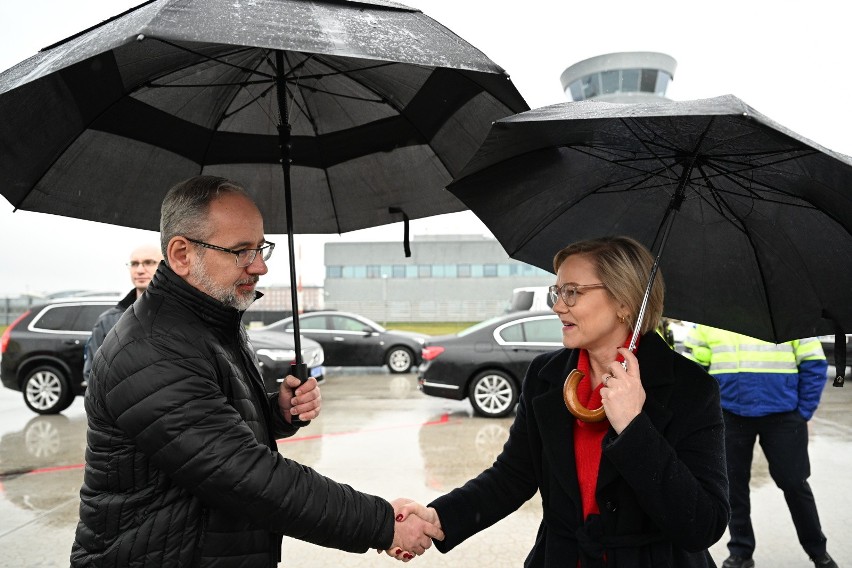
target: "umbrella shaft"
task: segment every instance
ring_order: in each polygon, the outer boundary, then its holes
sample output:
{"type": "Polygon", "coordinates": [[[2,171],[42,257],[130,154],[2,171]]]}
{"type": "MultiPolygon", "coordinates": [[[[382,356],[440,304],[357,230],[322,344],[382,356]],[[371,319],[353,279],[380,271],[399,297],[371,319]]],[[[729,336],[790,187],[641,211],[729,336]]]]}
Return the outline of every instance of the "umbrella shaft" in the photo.
{"type": "MultiPolygon", "coordinates": [[[[649,280],[645,291],[629,346],[631,353],[635,350],[637,340],[641,330],[648,302],[658,270],[661,257],[673,223],[675,215],[679,210],[683,200],[687,183],[692,170],[692,166],[693,162],[684,170],[675,193],[672,198],[664,216],[663,223],[664,230],[660,242],[656,257],[650,271],[649,280]]],[[[627,366],[623,362],[622,366],[627,366]]]]}
{"type": "Polygon", "coordinates": [[[280,119],[278,128],[282,159],[281,159],[284,181],[284,191],[289,260],[291,305],[293,313],[293,320],[295,363],[298,366],[303,364],[301,350],[297,283],[295,266],[294,241],[290,171],[291,151],[291,132],[286,101],[286,83],[284,77],[284,67],[283,54],[282,50],[275,50],[276,68],[276,88],[280,119]]]}

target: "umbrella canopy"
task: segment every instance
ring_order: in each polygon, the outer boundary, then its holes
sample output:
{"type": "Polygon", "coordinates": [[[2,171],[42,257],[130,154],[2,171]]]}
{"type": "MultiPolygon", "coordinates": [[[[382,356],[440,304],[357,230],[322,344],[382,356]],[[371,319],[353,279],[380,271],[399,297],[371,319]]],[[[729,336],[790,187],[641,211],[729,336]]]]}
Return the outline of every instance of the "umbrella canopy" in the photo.
{"type": "MultiPolygon", "coordinates": [[[[157,231],[160,205],[166,190],[178,181],[203,173],[237,180],[252,193],[265,217],[267,232],[288,234],[292,307],[298,313],[292,233],[336,233],[465,209],[445,188],[476,150],[493,120],[529,108],[501,68],[472,46],[419,11],[392,2],[329,0],[153,0],[46,49],[0,75],[0,191],[13,207],[157,231]]],[[[295,327],[297,362],[301,364],[297,317],[295,327]]]]}
{"type": "Polygon", "coordinates": [[[339,233],[403,220],[390,206],[412,219],[465,209],[445,188],[473,154],[494,120],[529,108],[502,69],[471,45],[419,11],[392,2],[277,0],[157,0],[144,4],[54,45],[0,75],[0,191],[13,207],[157,231],[161,198],[173,183],[201,173],[233,178],[254,192],[271,233],[288,233],[282,196],[284,181],[282,154],[290,153],[294,209],[292,230],[302,233],[339,233]],[[277,125],[285,113],[293,137],[284,149],[277,125]]]}
{"type": "Polygon", "coordinates": [[[610,235],[628,235],[657,251],[667,290],[665,316],[716,326],[776,342],[852,329],[852,261],[852,158],[829,151],[768,119],[731,95],[706,100],[625,105],[589,101],[558,104],[509,117],[495,123],[480,150],[449,189],[484,221],[512,257],[551,271],[554,253],[573,241],[610,235]],[[664,253],[660,249],[668,234],[664,253]]]}

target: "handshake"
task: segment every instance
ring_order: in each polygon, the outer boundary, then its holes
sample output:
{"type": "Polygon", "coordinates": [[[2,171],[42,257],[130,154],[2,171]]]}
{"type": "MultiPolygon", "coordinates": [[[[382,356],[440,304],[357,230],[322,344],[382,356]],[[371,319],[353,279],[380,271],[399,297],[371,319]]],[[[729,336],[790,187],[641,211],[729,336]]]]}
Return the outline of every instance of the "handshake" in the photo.
{"type": "Polygon", "coordinates": [[[384,552],[400,561],[407,562],[416,556],[424,553],[432,544],[432,539],[443,540],[444,536],[438,514],[434,508],[428,508],[416,502],[403,498],[391,501],[394,511],[395,522],[393,542],[390,548],[384,552]]]}

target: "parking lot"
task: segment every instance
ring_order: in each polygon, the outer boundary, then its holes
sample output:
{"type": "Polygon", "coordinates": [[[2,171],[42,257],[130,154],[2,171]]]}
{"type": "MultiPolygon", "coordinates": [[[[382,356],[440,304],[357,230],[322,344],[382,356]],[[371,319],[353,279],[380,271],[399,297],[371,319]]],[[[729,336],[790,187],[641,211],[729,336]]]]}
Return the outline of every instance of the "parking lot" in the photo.
{"type": "MultiPolygon", "coordinates": [[[[323,415],[296,437],[279,444],[282,454],[358,489],[392,499],[401,495],[426,502],[466,481],[490,465],[506,438],[513,418],[491,419],[473,417],[469,403],[427,397],[418,391],[414,374],[392,375],[385,372],[352,372],[329,368],[323,388],[323,415]]],[[[86,429],[84,407],[80,398],[61,416],[36,416],[24,406],[20,393],[0,388],[0,565],[22,567],[66,566],[76,524],[86,429]]],[[[845,536],[852,508],[852,385],[840,389],[828,386],[811,427],[812,482],[831,553],[840,565],[852,565],[852,546],[845,536]]],[[[542,512],[535,498],[510,517],[473,538],[445,556],[433,550],[415,561],[417,566],[470,566],[519,567],[532,543],[542,512]]],[[[752,479],[753,511],[758,543],[755,559],[759,567],[788,568],[810,565],[800,548],[782,496],[769,479],[765,463],[758,451],[752,479]]],[[[393,560],[373,552],[355,556],[289,539],[285,540],[282,566],[349,567],[392,565],[393,560]]],[[[718,564],[726,557],[725,537],[710,550],[718,564]]]]}

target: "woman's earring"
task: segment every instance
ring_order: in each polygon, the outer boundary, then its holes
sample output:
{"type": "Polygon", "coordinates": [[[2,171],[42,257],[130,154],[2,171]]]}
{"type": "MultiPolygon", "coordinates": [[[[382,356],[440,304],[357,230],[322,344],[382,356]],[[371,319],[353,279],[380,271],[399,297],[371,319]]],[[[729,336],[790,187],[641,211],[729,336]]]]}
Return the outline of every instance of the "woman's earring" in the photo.
{"type": "Polygon", "coordinates": [[[624,315],[620,315],[618,316],[620,323],[624,324],[626,320],[625,316],[624,315]]]}

